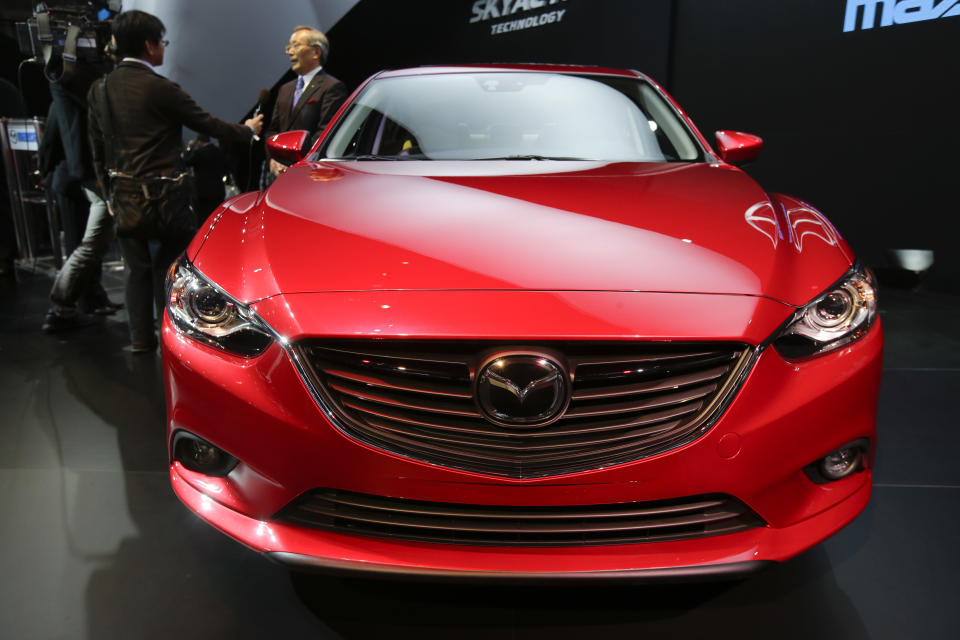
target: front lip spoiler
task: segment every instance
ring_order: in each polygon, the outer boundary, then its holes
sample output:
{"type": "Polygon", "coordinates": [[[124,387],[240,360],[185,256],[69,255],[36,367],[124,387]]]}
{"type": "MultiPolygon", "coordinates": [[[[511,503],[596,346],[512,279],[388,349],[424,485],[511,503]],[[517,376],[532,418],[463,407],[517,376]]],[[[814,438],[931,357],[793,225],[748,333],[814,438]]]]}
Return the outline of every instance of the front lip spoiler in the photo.
{"type": "Polygon", "coordinates": [[[730,580],[742,578],[778,563],[774,561],[758,560],[719,564],[645,569],[569,572],[519,572],[442,569],[329,559],[288,552],[265,552],[267,558],[290,568],[353,577],[384,579],[468,582],[520,584],[539,583],[573,583],[579,585],[586,583],[701,582],[716,580],[730,580]]]}

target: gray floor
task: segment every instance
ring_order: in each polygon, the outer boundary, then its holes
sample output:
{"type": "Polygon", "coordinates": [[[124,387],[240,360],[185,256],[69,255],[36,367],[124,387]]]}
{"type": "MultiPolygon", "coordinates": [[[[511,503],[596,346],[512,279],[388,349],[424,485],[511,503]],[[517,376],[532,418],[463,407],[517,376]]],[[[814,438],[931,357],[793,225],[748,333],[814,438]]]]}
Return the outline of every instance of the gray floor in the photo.
{"type": "MultiPolygon", "coordinates": [[[[202,523],[178,502],[168,485],[163,438],[164,411],[158,358],[126,352],[124,315],[56,338],[38,332],[50,278],[21,271],[16,284],[0,281],[0,401],[4,409],[0,437],[0,638],[320,638],[640,638],[651,632],[679,638],[955,638],[960,636],[960,467],[954,462],[960,439],[951,403],[960,392],[960,297],[921,291],[884,290],[881,295],[887,342],[879,424],[880,440],[874,497],[864,513],[848,528],[796,559],[738,583],[633,587],[494,588],[349,580],[288,573],[202,523]]],[[[115,300],[120,298],[117,274],[107,276],[115,300]]]]}

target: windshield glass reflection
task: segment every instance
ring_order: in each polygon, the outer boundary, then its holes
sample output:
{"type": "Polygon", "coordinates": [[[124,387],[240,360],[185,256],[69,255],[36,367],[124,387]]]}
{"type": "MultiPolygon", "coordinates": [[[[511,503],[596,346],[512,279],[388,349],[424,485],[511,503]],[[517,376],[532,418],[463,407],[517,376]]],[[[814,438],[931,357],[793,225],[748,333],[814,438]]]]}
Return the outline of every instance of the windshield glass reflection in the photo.
{"type": "Polygon", "coordinates": [[[700,150],[678,118],[649,84],[634,78],[536,73],[460,73],[386,78],[372,82],[348,110],[321,153],[328,159],[363,160],[588,160],[618,162],[690,161],[700,159],[700,150]]]}

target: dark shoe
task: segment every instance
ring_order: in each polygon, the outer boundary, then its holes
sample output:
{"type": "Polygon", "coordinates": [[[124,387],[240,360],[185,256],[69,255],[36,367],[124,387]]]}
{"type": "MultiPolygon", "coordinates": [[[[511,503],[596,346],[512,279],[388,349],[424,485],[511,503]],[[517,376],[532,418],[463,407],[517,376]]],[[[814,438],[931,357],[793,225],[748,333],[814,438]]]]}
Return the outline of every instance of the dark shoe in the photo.
{"type": "Polygon", "coordinates": [[[53,333],[75,329],[90,325],[94,323],[94,318],[86,314],[76,313],[65,315],[59,314],[53,311],[49,311],[45,314],[41,329],[44,333],[53,333]]]}
{"type": "Polygon", "coordinates": [[[108,301],[92,309],[92,313],[98,315],[113,315],[125,306],[121,303],[114,303],[108,301]]]}
{"type": "Polygon", "coordinates": [[[132,341],[130,347],[130,351],[135,354],[143,354],[155,352],[157,348],[158,344],[156,341],[145,342],[137,341],[132,341]]]}

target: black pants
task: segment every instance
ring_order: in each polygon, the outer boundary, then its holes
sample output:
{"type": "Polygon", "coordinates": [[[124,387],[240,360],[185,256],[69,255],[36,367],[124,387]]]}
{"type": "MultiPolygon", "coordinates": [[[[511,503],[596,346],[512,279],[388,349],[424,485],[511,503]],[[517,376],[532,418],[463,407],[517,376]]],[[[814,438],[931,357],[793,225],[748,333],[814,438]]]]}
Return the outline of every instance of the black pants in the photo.
{"type": "Polygon", "coordinates": [[[121,249],[127,264],[125,295],[131,341],[144,344],[156,343],[156,320],[161,319],[165,306],[164,279],[168,268],[187,247],[193,235],[192,231],[161,239],[120,238],[121,249]]]}

